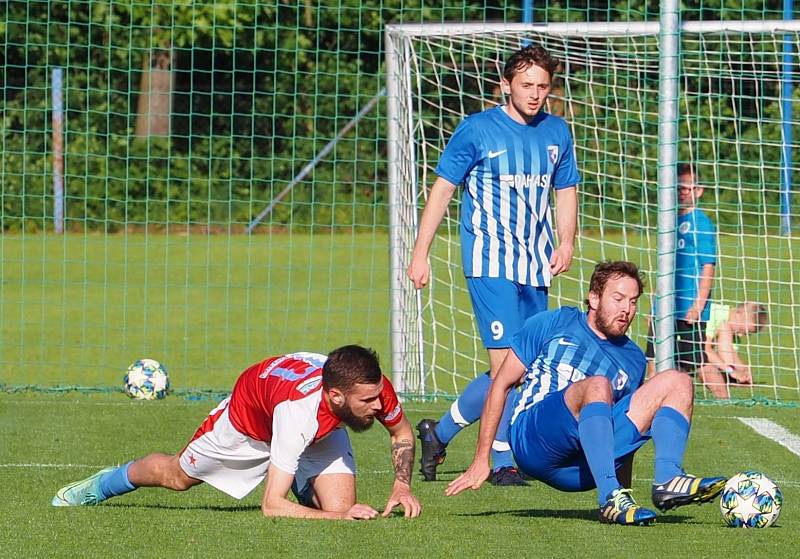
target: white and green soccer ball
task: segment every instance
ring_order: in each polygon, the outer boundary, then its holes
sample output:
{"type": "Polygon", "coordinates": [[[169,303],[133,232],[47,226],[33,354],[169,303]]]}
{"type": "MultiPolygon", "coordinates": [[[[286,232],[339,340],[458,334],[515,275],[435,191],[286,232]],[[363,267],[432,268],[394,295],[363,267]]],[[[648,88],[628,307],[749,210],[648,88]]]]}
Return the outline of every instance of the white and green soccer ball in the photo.
{"type": "Polygon", "coordinates": [[[146,358],[137,361],[129,366],[124,377],[124,389],[128,396],[135,399],[144,400],[154,400],[163,398],[170,392],[170,383],[168,374],[166,368],[156,360],[146,358]]]}
{"type": "Polygon", "coordinates": [[[754,528],[766,528],[775,523],[779,516],[783,501],[782,493],[775,483],[763,474],[755,471],[747,471],[738,474],[729,479],[721,494],[720,505],[723,518],[726,524],[731,527],[754,528]]]}

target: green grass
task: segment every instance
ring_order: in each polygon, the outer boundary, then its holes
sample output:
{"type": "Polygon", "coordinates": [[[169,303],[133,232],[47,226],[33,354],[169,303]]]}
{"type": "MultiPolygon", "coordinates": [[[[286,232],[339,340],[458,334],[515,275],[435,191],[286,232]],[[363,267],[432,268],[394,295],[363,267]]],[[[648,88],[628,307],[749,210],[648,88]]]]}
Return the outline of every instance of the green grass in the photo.
{"type": "Polygon", "coordinates": [[[152,357],[167,365],[176,388],[227,388],[244,367],[269,355],[303,350],[326,351],[349,342],[370,345],[385,356],[389,356],[388,238],[383,234],[317,235],[281,233],[249,236],[203,235],[37,235],[0,237],[2,280],[0,287],[0,330],[4,346],[0,361],[0,383],[53,385],[74,383],[91,386],[118,386],[126,366],[141,357],[152,357]]]}
{"type": "MultiPolygon", "coordinates": [[[[387,374],[390,369],[390,307],[388,238],[383,230],[370,233],[274,231],[254,236],[198,233],[27,235],[0,235],[0,384],[51,386],[69,384],[96,387],[119,387],[124,369],[137,358],[152,357],[166,364],[176,388],[228,389],[240,370],[268,355],[300,350],[326,351],[349,342],[373,346],[383,358],[387,374]]],[[[734,397],[762,396],[779,400],[800,401],[800,353],[796,339],[799,321],[796,289],[800,267],[786,255],[800,255],[800,239],[720,236],[721,263],[714,293],[730,303],[749,298],[769,303],[772,327],[747,339],[747,351],[759,389],[738,389],[734,397]]],[[[444,226],[432,254],[437,282],[422,293],[427,328],[424,332],[428,386],[453,395],[484,366],[485,353],[475,339],[471,308],[464,286],[457,246],[444,242],[444,226]],[[451,284],[456,286],[451,300],[446,297],[451,284]],[[436,332],[430,326],[435,308],[436,332]]],[[[580,236],[571,272],[555,280],[551,293],[551,305],[580,302],[596,260],[624,258],[638,262],[652,288],[656,280],[653,240],[636,232],[611,233],[587,231],[580,236]]],[[[643,346],[650,302],[645,297],[630,335],[643,346]]]]}
{"type": "MultiPolygon", "coordinates": [[[[474,446],[474,427],[451,443],[447,460],[440,468],[442,482],[421,483],[415,474],[414,489],[424,506],[423,517],[409,521],[399,517],[365,522],[334,522],[263,518],[259,512],[260,488],[240,502],[204,485],[181,494],[159,489],[143,489],[93,508],[61,509],[50,507],[50,500],[60,486],[83,477],[104,466],[129,460],[153,451],[177,452],[215,403],[171,397],[161,402],[133,402],[118,394],[0,394],[0,484],[6,492],[0,515],[0,547],[5,557],[359,557],[654,557],[722,557],[785,556],[795,547],[800,519],[800,482],[797,457],[779,445],[761,437],[731,416],[767,417],[800,435],[800,416],[792,409],[698,406],[685,464],[689,471],[701,474],[731,474],[744,469],[760,469],[776,480],[784,492],[785,504],[777,527],[755,532],[724,528],[717,504],[684,507],[659,517],[656,526],[642,528],[601,525],[596,519],[594,493],[564,494],[535,483],[529,488],[495,488],[487,485],[480,490],[447,499],[443,493],[446,484],[468,465],[474,446]]],[[[359,500],[381,509],[389,492],[391,477],[387,435],[379,426],[362,435],[352,435],[359,471],[358,482],[359,500]]],[[[652,444],[647,444],[635,461],[633,494],[643,503],[648,502],[652,467],[652,444]]],[[[439,416],[444,404],[410,404],[405,407],[413,424],[424,416],[439,416]]]]}

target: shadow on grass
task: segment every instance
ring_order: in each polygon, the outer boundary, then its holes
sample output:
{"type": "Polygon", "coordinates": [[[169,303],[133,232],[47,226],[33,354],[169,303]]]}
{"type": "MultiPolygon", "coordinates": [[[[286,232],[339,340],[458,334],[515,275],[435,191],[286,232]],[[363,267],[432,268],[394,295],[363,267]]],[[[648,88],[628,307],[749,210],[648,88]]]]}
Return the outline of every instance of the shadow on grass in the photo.
{"type": "MultiPolygon", "coordinates": [[[[517,509],[515,510],[504,510],[486,511],[474,513],[462,513],[457,515],[464,517],[514,516],[524,518],[541,518],[575,520],[584,520],[598,523],[598,514],[596,510],[590,509],[517,509]]],[[[672,514],[668,515],[659,515],[655,523],[672,524],[676,524],[685,522],[693,518],[689,516],[672,514]]]]}
{"type": "Polygon", "coordinates": [[[136,504],[132,503],[103,503],[103,508],[149,509],[170,510],[180,511],[181,510],[191,511],[198,510],[203,510],[221,512],[244,512],[261,511],[260,505],[203,505],[197,504],[191,505],[181,505],[140,503],[136,504]]]}

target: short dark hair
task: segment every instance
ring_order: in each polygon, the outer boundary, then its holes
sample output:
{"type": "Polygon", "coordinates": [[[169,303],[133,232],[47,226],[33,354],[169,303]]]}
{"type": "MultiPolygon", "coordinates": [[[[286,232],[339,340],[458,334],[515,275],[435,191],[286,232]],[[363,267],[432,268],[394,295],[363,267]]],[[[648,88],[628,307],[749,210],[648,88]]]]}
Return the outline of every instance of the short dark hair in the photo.
{"type": "Polygon", "coordinates": [[[322,379],[323,389],[328,390],[335,388],[347,392],[356,384],[378,384],[382,377],[378,355],[374,350],[357,345],[346,345],[330,352],[323,366],[322,379]]]}
{"type": "Polygon", "coordinates": [[[692,176],[696,178],[696,175],[694,167],[691,163],[684,162],[677,165],[677,175],[678,177],[687,175],[691,174],[692,176]]]}
{"type": "MultiPolygon", "coordinates": [[[[602,261],[596,265],[590,280],[589,292],[601,295],[608,281],[615,278],[622,277],[629,277],[637,281],[640,296],[644,289],[644,280],[638,268],[634,263],[626,261],[602,261]]],[[[588,299],[586,303],[588,307],[588,299]]]]}
{"type": "Polygon", "coordinates": [[[516,74],[527,69],[533,65],[538,66],[548,72],[551,79],[559,67],[560,61],[549,53],[545,48],[539,45],[531,44],[515,52],[508,58],[503,71],[503,77],[510,83],[516,74]]]}

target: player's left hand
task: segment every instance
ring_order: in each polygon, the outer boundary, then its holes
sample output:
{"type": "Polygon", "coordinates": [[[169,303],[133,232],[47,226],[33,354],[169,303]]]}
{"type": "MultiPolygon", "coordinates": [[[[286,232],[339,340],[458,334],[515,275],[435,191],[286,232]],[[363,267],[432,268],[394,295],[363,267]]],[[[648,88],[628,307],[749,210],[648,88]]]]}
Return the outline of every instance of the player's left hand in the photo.
{"type": "Polygon", "coordinates": [[[562,243],[552,253],[550,261],[550,270],[553,276],[563,273],[568,271],[571,265],[574,251],[574,246],[570,244],[562,243]]]}
{"type": "Polygon", "coordinates": [[[412,494],[409,486],[401,483],[395,483],[392,493],[389,497],[381,517],[388,517],[397,506],[401,506],[404,511],[404,517],[411,518],[419,516],[421,512],[421,505],[417,497],[412,494]]]}
{"type": "Polygon", "coordinates": [[[488,463],[479,463],[473,462],[467,470],[457,478],[450,483],[446,489],[445,494],[448,496],[453,496],[467,489],[471,489],[475,490],[479,489],[488,478],[491,472],[488,463]]]}
{"type": "Polygon", "coordinates": [[[752,384],[752,375],[749,367],[745,365],[732,365],[733,371],[730,376],[739,384],[743,384],[748,385],[752,384]]]}
{"type": "Polygon", "coordinates": [[[699,321],[700,317],[700,311],[696,305],[692,305],[687,311],[686,316],[685,314],[684,320],[689,323],[693,323],[699,321]]]}

